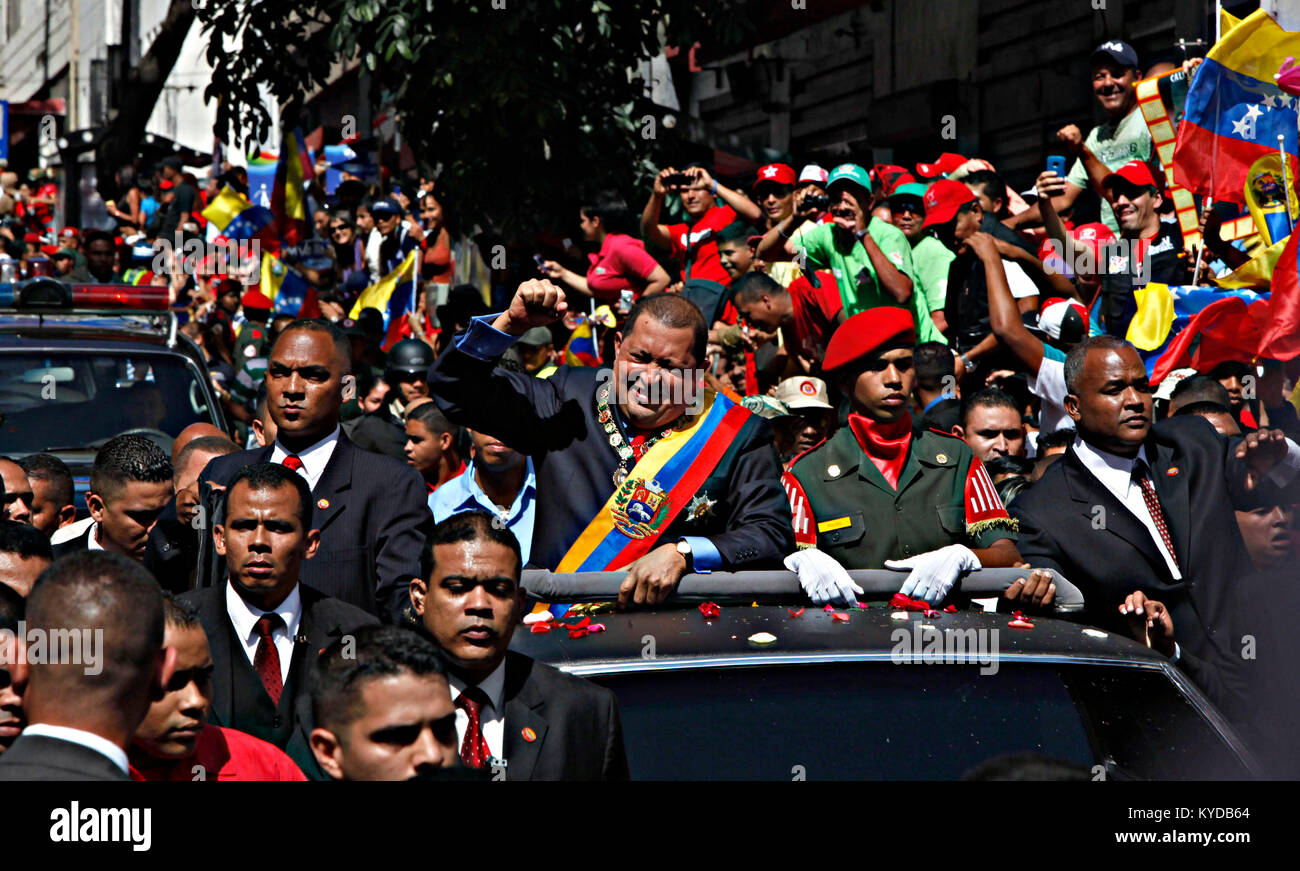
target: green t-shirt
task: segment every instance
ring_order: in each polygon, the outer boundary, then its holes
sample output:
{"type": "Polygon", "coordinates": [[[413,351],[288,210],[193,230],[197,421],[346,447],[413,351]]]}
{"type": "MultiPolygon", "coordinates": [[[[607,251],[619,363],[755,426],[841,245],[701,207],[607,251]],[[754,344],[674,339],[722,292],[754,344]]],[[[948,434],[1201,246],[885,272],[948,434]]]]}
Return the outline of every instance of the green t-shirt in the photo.
{"type": "MultiPolygon", "coordinates": [[[[1112,172],[1132,160],[1150,161],[1152,146],[1150,133],[1140,110],[1136,106],[1116,125],[1107,123],[1094,127],[1087,135],[1084,145],[1112,172]]],[[[1069,182],[1086,189],[1090,187],[1088,173],[1082,161],[1076,158],[1066,177],[1069,182]]],[[[1108,203],[1103,200],[1100,209],[1102,221],[1119,237],[1120,231],[1117,221],[1108,203]]]]}
{"type": "MultiPolygon", "coordinates": [[[[855,239],[834,231],[835,225],[831,223],[805,224],[791,237],[796,245],[803,247],[809,269],[829,269],[836,279],[845,313],[848,317],[870,308],[899,304],[882,289],[864,246],[855,239]]],[[[868,232],[881,250],[900,271],[914,282],[914,291],[909,301],[917,331],[917,342],[945,341],[933,323],[924,292],[917,292],[918,279],[913,266],[911,245],[901,230],[873,216],[868,226],[868,232]]]]}
{"type": "Polygon", "coordinates": [[[937,239],[929,235],[924,235],[912,248],[912,260],[916,277],[919,281],[919,289],[923,292],[930,312],[941,311],[945,308],[949,267],[956,255],[937,239]]]}

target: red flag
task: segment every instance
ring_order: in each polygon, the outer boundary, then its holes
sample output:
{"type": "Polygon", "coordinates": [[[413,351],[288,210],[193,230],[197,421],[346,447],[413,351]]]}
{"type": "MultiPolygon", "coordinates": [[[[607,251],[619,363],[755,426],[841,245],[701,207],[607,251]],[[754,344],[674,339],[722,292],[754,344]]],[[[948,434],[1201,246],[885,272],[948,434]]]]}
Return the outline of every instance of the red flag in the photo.
{"type": "Polygon", "coordinates": [[[1263,329],[1258,349],[1260,356],[1281,360],[1287,360],[1300,356],[1300,264],[1297,259],[1300,255],[1300,232],[1292,232],[1273,272],[1270,298],[1267,302],[1267,322],[1263,329]]]}
{"type": "Polygon", "coordinates": [[[1151,380],[1151,384],[1157,384],[1174,369],[1188,367],[1205,373],[1221,362],[1232,360],[1251,361],[1260,355],[1261,341],[1269,316],[1269,301],[1261,300],[1247,305],[1241,297],[1232,296],[1210,304],[1192,317],[1186,328],[1179,333],[1155,365],[1151,380]]]}

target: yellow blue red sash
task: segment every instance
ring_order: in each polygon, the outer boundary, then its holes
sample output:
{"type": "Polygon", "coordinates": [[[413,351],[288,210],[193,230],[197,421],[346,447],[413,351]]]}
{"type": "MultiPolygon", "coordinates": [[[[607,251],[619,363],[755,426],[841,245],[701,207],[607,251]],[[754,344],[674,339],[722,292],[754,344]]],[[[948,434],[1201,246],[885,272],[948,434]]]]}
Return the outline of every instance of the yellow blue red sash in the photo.
{"type": "Polygon", "coordinates": [[[649,551],[714,469],[749,416],[749,412],[726,397],[706,390],[706,407],[686,428],[675,431],[657,441],[635,466],[572,545],[557,567],[557,572],[606,571],[621,569],[649,551]]]}

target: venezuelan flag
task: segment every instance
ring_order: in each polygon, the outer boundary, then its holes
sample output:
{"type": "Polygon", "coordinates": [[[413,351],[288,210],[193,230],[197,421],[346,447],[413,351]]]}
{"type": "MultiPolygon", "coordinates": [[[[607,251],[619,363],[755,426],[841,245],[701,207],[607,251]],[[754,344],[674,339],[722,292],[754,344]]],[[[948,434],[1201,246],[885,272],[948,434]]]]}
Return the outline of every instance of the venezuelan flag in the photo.
{"type": "MultiPolygon", "coordinates": [[[[1126,338],[1138,351],[1154,384],[1159,382],[1168,372],[1191,359],[1194,348],[1191,341],[1209,319],[1228,305],[1227,300],[1237,299],[1242,309],[1267,299],[1268,295],[1245,290],[1218,290],[1213,288],[1192,286],[1170,286],[1153,282],[1135,292],[1137,311],[1129,325],[1126,338]]],[[[1252,348],[1247,357],[1255,356],[1252,348]]],[[[1234,345],[1233,350],[1241,350],[1234,345]]]]}
{"type": "Polygon", "coordinates": [[[382,347],[386,349],[401,338],[401,323],[407,313],[415,309],[415,290],[419,249],[412,250],[399,266],[379,281],[361,292],[348,316],[356,319],[364,308],[375,308],[384,313],[386,336],[382,347]]]}
{"type": "Polygon", "coordinates": [[[252,204],[245,198],[228,185],[224,185],[218,195],[200,212],[203,218],[216,227],[218,231],[223,231],[239,214],[248,209],[252,208],[252,204]]]}
{"type": "Polygon", "coordinates": [[[295,245],[308,236],[308,219],[304,187],[306,182],[315,175],[300,130],[285,131],[276,171],[274,186],[271,193],[271,210],[276,218],[277,230],[284,245],[295,245]]]}
{"type": "Polygon", "coordinates": [[[591,318],[585,315],[580,315],[578,325],[571,335],[564,349],[564,364],[572,366],[599,366],[601,362],[601,355],[595,339],[594,326],[591,318]]]}
{"type": "Polygon", "coordinates": [[[1211,195],[1217,200],[1242,203],[1249,168],[1264,155],[1278,150],[1278,138],[1281,134],[1291,174],[1300,166],[1300,145],[1297,140],[1297,99],[1279,89],[1272,78],[1288,56],[1300,56],[1300,34],[1282,30],[1262,8],[1241,20],[1220,38],[1199,68],[1189,90],[1173,156],[1175,182],[1200,195],[1211,195]]]}
{"type": "Polygon", "coordinates": [[[298,316],[308,295],[314,288],[294,270],[285,265],[279,258],[267,252],[262,257],[260,291],[273,302],[274,315],[286,314],[298,316]]]}
{"type": "Polygon", "coordinates": [[[1267,310],[1267,323],[1262,332],[1258,350],[1260,355],[1280,360],[1287,360],[1300,356],[1300,233],[1292,232],[1288,237],[1273,272],[1271,287],[1272,291],[1267,310]]]}

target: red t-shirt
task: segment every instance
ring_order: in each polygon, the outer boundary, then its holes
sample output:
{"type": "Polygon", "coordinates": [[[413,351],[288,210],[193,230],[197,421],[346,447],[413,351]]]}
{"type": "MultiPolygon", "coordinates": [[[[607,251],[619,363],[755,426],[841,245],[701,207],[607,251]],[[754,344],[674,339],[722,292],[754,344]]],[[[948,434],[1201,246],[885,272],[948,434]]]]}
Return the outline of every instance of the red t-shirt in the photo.
{"type": "Polygon", "coordinates": [[[130,774],[132,781],[193,781],[197,780],[246,781],[306,781],[306,778],[289,756],[272,744],[237,730],[208,724],[200,733],[193,756],[172,761],[170,765],[141,771],[131,765],[130,774]]]}
{"type": "Polygon", "coordinates": [[[714,206],[697,222],[691,227],[684,223],[668,225],[672,254],[684,265],[684,277],[705,279],[729,286],[732,279],[721,264],[716,239],[721,230],[738,219],[735,211],[729,206],[714,206]],[[689,265],[689,277],[685,270],[689,265]]]}
{"type": "Polygon", "coordinates": [[[844,306],[833,274],[829,271],[818,271],[817,275],[822,286],[815,288],[804,275],[791,282],[788,289],[791,295],[793,306],[794,330],[799,346],[799,354],[813,360],[822,360],[831,336],[836,328],[836,319],[844,306]]]}
{"type": "Polygon", "coordinates": [[[622,290],[631,288],[638,298],[644,289],[647,281],[658,264],[652,256],[645,251],[644,243],[626,234],[610,234],[606,236],[599,252],[587,255],[591,264],[586,276],[588,286],[595,298],[606,302],[617,301],[622,290]]]}

